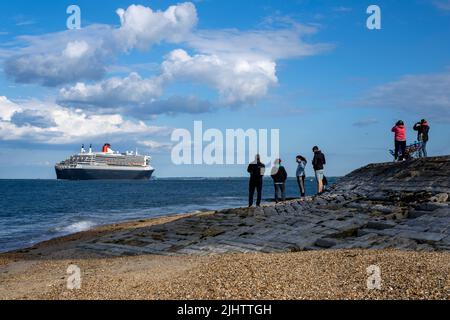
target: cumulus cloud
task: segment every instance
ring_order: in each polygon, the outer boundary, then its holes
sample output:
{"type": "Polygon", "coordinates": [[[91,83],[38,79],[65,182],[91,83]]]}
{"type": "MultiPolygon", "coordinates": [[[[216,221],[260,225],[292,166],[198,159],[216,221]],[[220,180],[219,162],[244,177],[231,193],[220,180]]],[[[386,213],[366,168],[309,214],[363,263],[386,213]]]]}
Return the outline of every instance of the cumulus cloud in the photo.
{"type": "Polygon", "coordinates": [[[90,85],[83,83],[79,83],[74,86],[61,89],[59,94],[58,103],[68,107],[94,111],[113,112],[130,115],[137,118],[152,119],[154,115],[167,114],[191,113],[193,114],[211,111],[211,103],[193,96],[187,97],[173,96],[167,99],[160,99],[166,81],[165,76],[154,77],[145,80],[136,73],[132,73],[124,78],[113,78],[90,85]]]}
{"type": "Polygon", "coordinates": [[[382,107],[404,110],[405,112],[412,113],[438,121],[450,122],[450,70],[442,73],[419,75],[408,75],[401,78],[399,80],[382,85],[375,88],[370,92],[359,103],[367,106],[382,107]]]}
{"type": "Polygon", "coordinates": [[[100,107],[113,108],[126,107],[134,105],[138,107],[142,105],[149,104],[162,94],[162,82],[161,78],[142,79],[137,73],[132,73],[124,78],[111,78],[91,85],[83,83],[79,83],[72,87],[60,89],[59,100],[62,104],[77,105],[89,107],[94,106],[95,108],[100,107]]]}
{"type": "Polygon", "coordinates": [[[57,145],[62,144],[78,142],[106,137],[115,141],[147,139],[156,136],[169,136],[171,131],[170,128],[165,127],[151,126],[142,121],[134,121],[125,119],[122,115],[117,114],[101,115],[89,115],[79,110],[74,110],[68,109],[56,104],[34,101],[30,101],[19,105],[7,100],[15,106],[16,111],[13,115],[4,117],[0,121],[0,140],[5,141],[25,141],[57,145]]]}
{"type": "Polygon", "coordinates": [[[93,106],[111,107],[118,108],[122,107],[133,108],[130,112],[134,113],[138,110],[153,114],[186,112],[191,113],[207,112],[210,108],[211,104],[192,97],[188,98],[173,97],[165,101],[156,100],[162,95],[163,88],[172,82],[186,81],[204,84],[218,91],[220,104],[231,105],[251,104],[266,95],[270,87],[276,85],[278,81],[275,62],[264,58],[254,59],[200,54],[191,56],[184,50],[179,49],[171,52],[161,66],[161,73],[156,77],[144,79],[134,72],[125,78],[113,78],[90,85],[82,83],[60,90],[59,99],[61,104],[88,108],[93,106]]]}
{"type": "Polygon", "coordinates": [[[120,16],[121,27],[114,32],[118,42],[125,46],[125,48],[130,49],[137,48],[142,50],[146,50],[153,44],[165,41],[176,43],[182,41],[191,30],[196,26],[198,21],[196,7],[191,3],[187,2],[175,6],[171,6],[165,11],[154,11],[150,8],[139,5],[132,5],[126,9],[118,9],[116,13],[120,16]]]}
{"type": "Polygon", "coordinates": [[[162,65],[162,71],[163,77],[172,81],[179,80],[185,80],[203,83],[215,89],[219,92],[221,100],[226,104],[231,104],[253,103],[267,93],[269,87],[275,85],[278,81],[276,74],[276,66],[275,62],[265,59],[252,59],[223,57],[216,55],[202,55],[202,54],[191,56],[185,51],[180,49],[172,52],[168,55],[167,59],[162,65]]]}
{"type": "Polygon", "coordinates": [[[49,128],[53,127],[57,125],[54,120],[48,112],[43,110],[25,110],[23,111],[14,113],[11,119],[12,123],[19,127],[24,127],[26,126],[30,127],[45,128],[49,128]]]}
{"type": "Polygon", "coordinates": [[[170,7],[165,11],[154,11],[148,7],[133,5],[125,10],[120,8],[117,12],[121,21],[119,29],[104,25],[92,25],[79,30],[69,30],[62,32],[38,36],[19,37],[17,47],[8,51],[12,56],[5,61],[5,72],[13,80],[18,83],[36,83],[47,86],[56,86],[71,83],[82,80],[99,80],[105,75],[107,63],[120,54],[136,48],[142,50],[147,49],[156,43],[164,41],[171,42],[178,42],[197,24],[197,16],[195,6],[191,3],[184,3],[170,7]]]}
{"type": "Polygon", "coordinates": [[[4,71],[9,78],[18,83],[36,83],[42,85],[51,87],[66,83],[71,83],[81,79],[100,80],[106,73],[105,61],[106,57],[110,56],[111,52],[101,45],[101,41],[95,39],[94,35],[105,36],[109,28],[93,26],[80,31],[79,34],[72,31],[68,31],[51,35],[47,35],[40,37],[22,37],[21,41],[29,42],[29,46],[22,49],[18,49],[19,53],[5,60],[4,71]]]}
{"type": "Polygon", "coordinates": [[[5,61],[5,73],[18,83],[36,83],[48,86],[65,86],[59,91],[58,102],[66,107],[79,108],[103,114],[116,112],[138,116],[148,116],[164,113],[199,113],[213,110],[212,106],[236,106],[253,104],[266,95],[270,88],[278,85],[277,70],[277,61],[281,59],[300,58],[318,54],[332,47],[327,44],[309,44],[303,39],[316,33],[318,27],[302,25],[290,19],[280,28],[272,25],[258,30],[241,31],[233,29],[223,30],[196,30],[198,21],[197,10],[191,2],[170,6],[166,11],[156,11],[142,5],[132,5],[125,9],[117,9],[121,27],[93,25],[81,29],[38,36],[20,37],[18,46],[13,50],[19,52],[5,61]],[[189,54],[187,48],[174,50],[166,56],[155,76],[144,78],[134,71],[127,76],[104,79],[107,72],[111,70],[110,63],[121,54],[128,53],[134,49],[145,50],[163,41],[193,49],[189,54]],[[163,100],[164,90],[167,86],[183,81],[204,85],[218,92],[218,101],[209,102],[196,97],[186,97],[174,96],[163,100]]]}

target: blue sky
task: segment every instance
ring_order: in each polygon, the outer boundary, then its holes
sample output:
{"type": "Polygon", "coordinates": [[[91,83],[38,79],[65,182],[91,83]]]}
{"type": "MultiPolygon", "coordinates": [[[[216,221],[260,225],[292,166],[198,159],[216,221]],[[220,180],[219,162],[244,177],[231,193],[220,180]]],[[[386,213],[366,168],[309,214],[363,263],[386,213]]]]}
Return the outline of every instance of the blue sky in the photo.
{"type": "Polygon", "coordinates": [[[449,154],[450,122],[450,0],[334,1],[305,0],[289,1],[239,1],[207,0],[182,3],[163,1],[18,1],[0,6],[0,178],[54,178],[53,165],[79,150],[81,143],[93,143],[98,149],[107,140],[120,150],[139,148],[142,152],[151,153],[158,177],[197,176],[242,176],[246,175],[244,166],[174,166],[170,157],[170,132],[175,128],[193,129],[193,121],[202,120],[205,128],[232,129],[280,129],[281,155],[291,176],[295,171],[294,155],[303,154],[311,160],[311,147],[318,144],[328,157],[328,175],[343,175],[367,163],[391,160],[388,152],[393,140],[390,128],[401,118],[408,124],[408,141],[416,140],[411,128],[415,121],[427,117],[432,127],[429,155],[449,154]],[[66,7],[75,3],[81,8],[82,30],[66,30],[66,7]],[[382,15],[382,30],[366,29],[367,7],[372,4],[380,5],[382,15]]]}

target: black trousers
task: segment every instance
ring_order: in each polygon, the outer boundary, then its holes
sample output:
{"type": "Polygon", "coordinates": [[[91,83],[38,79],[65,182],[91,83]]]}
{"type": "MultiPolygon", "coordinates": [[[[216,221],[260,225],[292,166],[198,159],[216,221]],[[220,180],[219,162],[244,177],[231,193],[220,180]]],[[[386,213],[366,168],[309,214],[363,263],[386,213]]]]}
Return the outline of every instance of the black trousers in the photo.
{"type": "Polygon", "coordinates": [[[300,191],[301,197],[305,197],[306,193],[305,186],[305,178],[307,177],[303,176],[299,177],[298,175],[297,180],[300,191]]]}
{"type": "Polygon", "coordinates": [[[249,188],[249,206],[252,206],[254,201],[254,194],[256,189],[257,195],[257,200],[256,205],[259,206],[260,206],[262,198],[263,179],[250,179],[249,188]]]}
{"type": "Polygon", "coordinates": [[[395,141],[395,152],[394,154],[395,160],[399,159],[399,154],[401,154],[400,159],[401,160],[403,160],[405,158],[406,146],[406,141],[395,141]]]}

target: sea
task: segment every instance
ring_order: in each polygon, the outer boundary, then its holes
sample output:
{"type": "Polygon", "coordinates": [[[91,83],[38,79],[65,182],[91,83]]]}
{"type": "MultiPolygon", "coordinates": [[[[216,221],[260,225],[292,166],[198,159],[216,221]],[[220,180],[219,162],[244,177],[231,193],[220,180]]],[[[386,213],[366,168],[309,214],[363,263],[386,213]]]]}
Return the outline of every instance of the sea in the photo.
{"type": "MultiPolygon", "coordinates": [[[[40,242],[91,229],[98,226],[176,214],[208,211],[248,206],[248,179],[242,178],[185,178],[181,179],[158,179],[147,181],[69,181],[47,180],[0,180],[0,253],[30,247],[40,242]]],[[[274,198],[274,188],[270,178],[264,181],[263,198],[266,203],[274,198]]],[[[289,179],[287,183],[287,197],[292,198],[300,197],[296,179],[289,179]]],[[[313,195],[316,189],[314,178],[308,178],[306,182],[307,195],[313,195]]],[[[335,182],[337,178],[329,178],[330,185],[335,182]]]]}

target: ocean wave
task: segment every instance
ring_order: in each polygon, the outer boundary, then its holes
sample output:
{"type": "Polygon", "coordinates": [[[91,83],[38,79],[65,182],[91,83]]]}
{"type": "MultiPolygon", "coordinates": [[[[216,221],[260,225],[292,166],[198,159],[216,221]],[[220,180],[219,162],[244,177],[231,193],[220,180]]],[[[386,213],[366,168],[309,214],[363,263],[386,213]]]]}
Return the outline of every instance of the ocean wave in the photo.
{"type": "Polygon", "coordinates": [[[81,221],[79,222],[73,223],[67,226],[59,228],[57,228],[57,231],[71,234],[85,231],[89,230],[96,226],[96,223],[95,223],[91,221],[81,221]]]}

